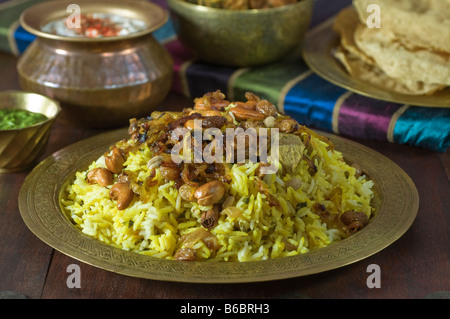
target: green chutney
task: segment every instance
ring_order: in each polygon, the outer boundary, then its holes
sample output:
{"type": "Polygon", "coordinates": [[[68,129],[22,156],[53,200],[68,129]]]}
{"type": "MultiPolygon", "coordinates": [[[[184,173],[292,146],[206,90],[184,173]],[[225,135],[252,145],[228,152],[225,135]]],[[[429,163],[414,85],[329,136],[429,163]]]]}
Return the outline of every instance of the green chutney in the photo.
{"type": "Polygon", "coordinates": [[[48,119],[45,115],[39,113],[35,113],[27,110],[21,109],[0,109],[0,130],[8,130],[25,128],[44,121],[48,119]]]}

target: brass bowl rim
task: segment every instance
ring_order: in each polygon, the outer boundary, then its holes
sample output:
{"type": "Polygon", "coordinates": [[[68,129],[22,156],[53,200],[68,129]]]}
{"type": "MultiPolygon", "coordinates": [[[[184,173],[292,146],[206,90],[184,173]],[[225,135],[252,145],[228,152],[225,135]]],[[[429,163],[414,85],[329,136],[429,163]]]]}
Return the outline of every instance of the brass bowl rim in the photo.
{"type": "Polygon", "coordinates": [[[267,14],[272,14],[278,11],[289,11],[293,7],[307,5],[308,3],[312,3],[316,0],[300,0],[295,3],[289,4],[282,6],[273,8],[253,9],[238,10],[230,9],[219,8],[209,7],[188,2],[181,0],[167,0],[168,8],[173,8],[172,4],[176,4],[182,7],[189,8],[189,10],[198,11],[199,13],[204,12],[208,12],[225,13],[227,14],[226,18],[229,14],[248,16],[246,15],[267,14]]]}
{"type": "Polygon", "coordinates": [[[39,37],[56,40],[72,42],[107,42],[123,40],[140,37],[151,33],[162,27],[169,20],[169,13],[163,8],[156,3],[145,1],[129,0],[125,1],[115,0],[78,0],[75,2],[72,0],[54,0],[52,1],[45,1],[34,5],[25,10],[20,16],[19,20],[22,27],[27,31],[39,37]],[[117,14],[117,11],[123,10],[127,10],[137,16],[148,24],[146,29],[121,36],[99,37],[74,37],[57,35],[41,31],[41,27],[46,23],[57,19],[66,17],[70,14],[63,10],[61,10],[61,6],[65,8],[70,4],[76,4],[83,8],[88,9],[84,12],[100,12],[94,8],[106,5],[100,9],[102,13],[112,13],[117,14]],[[158,9],[158,19],[154,21],[149,18],[153,16],[150,12],[158,9]]]}
{"type": "MultiPolygon", "coordinates": [[[[9,96],[18,96],[22,95],[35,96],[48,101],[55,107],[54,115],[48,116],[40,111],[37,112],[44,115],[48,118],[46,120],[35,124],[18,129],[10,129],[0,130],[0,132],[17,132],[25,130],[31,128],[45,125],[47,123],[55,120],[58,115],[61,111],[60,103],[53,99],[43,95],[36,93],[32,92],[28,92],[13,90],[6,91],[0,92],[0,101],[2,101],[4,97],[9,96]]],[[[26,105],[20,105],[16,104],[7,108],[27,110],[26,105]]],[[[6,108],[0,102],[0,109],[6,108]]]]}

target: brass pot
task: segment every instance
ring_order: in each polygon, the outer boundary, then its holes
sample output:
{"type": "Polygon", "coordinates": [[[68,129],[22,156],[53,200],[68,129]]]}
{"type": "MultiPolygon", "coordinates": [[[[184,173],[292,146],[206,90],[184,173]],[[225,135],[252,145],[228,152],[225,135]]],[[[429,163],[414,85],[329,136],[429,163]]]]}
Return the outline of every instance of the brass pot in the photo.
{"type": "Polygon", "coordinates": [[[173,72],[173,60],[164,47],[154,39],[152,32],[164,25],[168,18],[168,12],[155,4],[145,1],[93,0],[76,0],[83,13],[109,13],[142,20],[148,25],[145,29],[128,35],[97,38],[63,36],[42,32],[42,26],[51,21],[68,17],[67,9],[73,0],[44,2],[31,7],[21,15],[20,22],[26,30],[37,36],[36,40],[28,47],[18,62],[19,81],[22,89],[46,95],[60,102],[62,108],[61,117],[78,126],[93,127],[107,127],[128,125],[129,118],[145,116],[166,97],[171,87],[173,72]]]}
{"type": "Polygon", "coordinates": [[[292,54],[300,45],[310,24],[313,7],[313,0],[302,0],[296,3],[276,8],[265,9],[235,10],[208,7],[194,4],[181,0],[168,0],[168,4],[176,32],[183,43],[197,54],[200,59],[215,64],[239,67],[248,67],[261,65],[277,61],[292,54]]]}

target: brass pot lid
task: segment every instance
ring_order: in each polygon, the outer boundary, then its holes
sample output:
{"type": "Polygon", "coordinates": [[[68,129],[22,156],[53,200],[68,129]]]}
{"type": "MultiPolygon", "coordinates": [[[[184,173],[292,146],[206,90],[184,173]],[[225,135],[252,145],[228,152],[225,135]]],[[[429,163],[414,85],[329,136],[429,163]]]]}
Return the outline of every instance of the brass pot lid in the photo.
{"type": "Polygon", "coordinates": [[[42,31],[42,27],[52,21],[69,17],[73,13],[67,8],[74,3],[72,0],[54,1],[47,1],[34,5],[23,12],[20,17],[20,23],[23,28],[29,32],[39,37],[50,39],[75,42],[105,42],[128,39],[142,36],[153,32],[163,26],[168,20],[169,15],[167,11],[156,4],[146,1],[130,0],[125,1],[115,0],[80,0],[76,1],[76,5],[78,5],[82,14],[91,13],[98,13],[116,15],[127,18],[136,19],[144,21],[147,25],[145,29],[124,35],[103,37],[73,37],[53,34],[42,31]]]}

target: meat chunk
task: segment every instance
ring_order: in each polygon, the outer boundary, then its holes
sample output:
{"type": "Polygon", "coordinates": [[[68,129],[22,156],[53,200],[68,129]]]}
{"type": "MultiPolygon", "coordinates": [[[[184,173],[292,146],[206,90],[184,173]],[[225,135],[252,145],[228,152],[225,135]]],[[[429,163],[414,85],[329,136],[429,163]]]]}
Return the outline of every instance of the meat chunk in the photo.
{"type": "Polygon", "coordinates": [[[299,164],[303,154],[305,147],[301,140],[299,136],[291,134],[281,133],[279,135],[279,154],[280,158],[279,159],[281,163],[285,169],[287,173],[292,174],[295,170],[299,164]]]}

